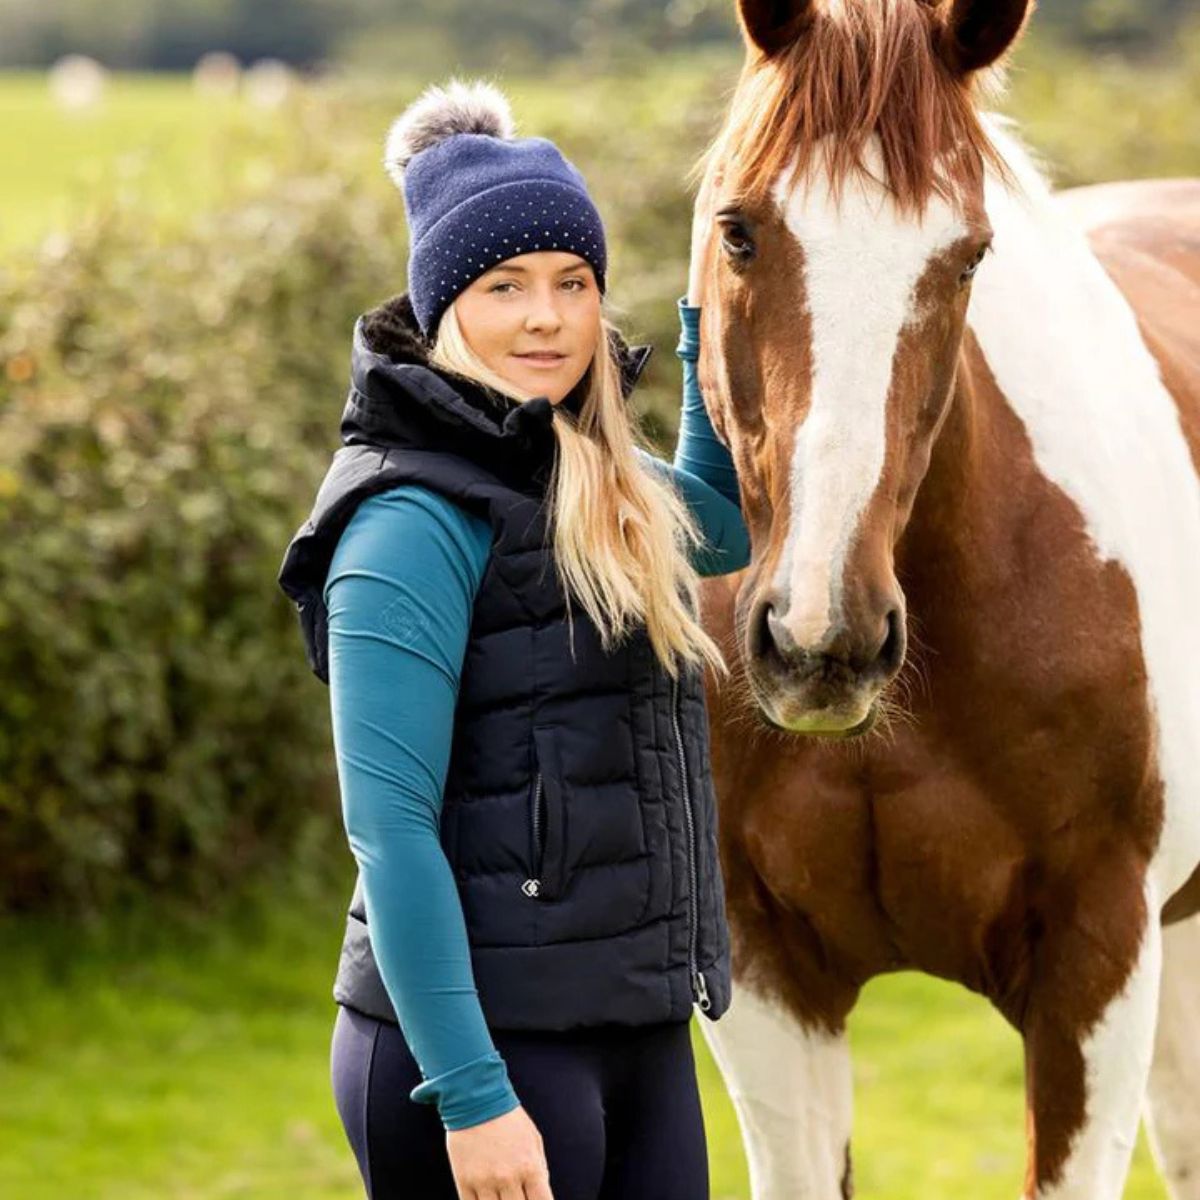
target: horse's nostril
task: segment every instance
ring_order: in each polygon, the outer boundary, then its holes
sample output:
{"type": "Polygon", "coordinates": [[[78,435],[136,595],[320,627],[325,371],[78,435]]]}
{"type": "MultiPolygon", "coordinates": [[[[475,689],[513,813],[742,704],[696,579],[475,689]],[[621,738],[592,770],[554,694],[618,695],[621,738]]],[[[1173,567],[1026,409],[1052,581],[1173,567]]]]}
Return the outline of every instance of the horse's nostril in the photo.
{"type": "Polygon", "coordinates": [[[888,612],[886,620],[887,631],[876,660],[879,666],[889,672],[898,668],[905,653],[902,616],[899,608],[895,607],[888,612]]]}
{"type": "Polygon", "coordinates": [[[794,643],[790,634],[777,614],[773,604],[769,603],[766,606],[766,615],[765,620],[768,639],[782,656],[793,652],[795,648],[794,643]]]}
{"type": "Polygon", "coordinates": [[[774,601],[768,598],[760,601],[754,611],[749,630],[750,653],[757,659],[771,657],[785,661],[795,645],[778,615],[774,601]]]}
{"type": "Polygon", "coordinates": [[[756,605],[750,628],[750,647],[753,657],[767,656],[774,648],[773,639],[770,624],[770,618],[772,611],[772,606],[770,602],[760,602],[756,605]]]}
{"type": "Polygon", "coordinates": [[[751,658],[789,673],[796,682],[817,669],[832,678],[836,676],[864,680],[867,676],[888,675],[899,668],[905,654],[905,635],[902,609],[898,605],[888,612],[873,644],[844,623],[831,626],[825,637],[809,650],[800,648],[781,615],[787,605],[777,605],[775,594],[768,593],[755,604],[748,625],[748,648],[751,658]]]}

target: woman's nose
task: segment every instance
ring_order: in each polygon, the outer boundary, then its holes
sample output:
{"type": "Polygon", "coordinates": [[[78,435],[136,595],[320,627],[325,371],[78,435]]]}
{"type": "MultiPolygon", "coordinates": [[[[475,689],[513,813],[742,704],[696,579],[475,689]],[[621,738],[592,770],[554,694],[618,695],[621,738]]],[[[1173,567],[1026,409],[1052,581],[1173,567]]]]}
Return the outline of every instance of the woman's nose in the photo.
{"type": "Polygon", "coordinates": [[[527,325],[544,327],[548,325],[555,326],[561,324],[561,317],[553,301],[548,300],[535,301],[526,319],[527,325]]]}

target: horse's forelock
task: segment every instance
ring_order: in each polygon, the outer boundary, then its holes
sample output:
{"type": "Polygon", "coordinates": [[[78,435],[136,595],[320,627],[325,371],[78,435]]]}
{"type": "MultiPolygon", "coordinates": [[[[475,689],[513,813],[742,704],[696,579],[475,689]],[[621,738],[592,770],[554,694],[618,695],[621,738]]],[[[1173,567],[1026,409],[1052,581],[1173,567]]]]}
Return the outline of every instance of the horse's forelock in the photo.
{"type": "Polygon", "coordinates": [[[722,160],[735,197],[750,205],[766,198],[792,156],[797,181],[819,156],[835,195],[850,176],[868,174],[862,149],[873,134],[878,138],[887,186],[901,212],[919,215],[935,194],[955,205],[959,197],[979,190],[986,167],[1007,179],[1007,167],[980,122],[975,96],[984,88],[993,94],[1004,84],[1000,68],[965,77],[952,71],[935,50],[937,24],[942,18],[934,7],[919,0],[842,0],[822,13],[795,42],[768,60],[752,52],[744,65],[723,128],[702,162],[717,154],[722,160]]]}

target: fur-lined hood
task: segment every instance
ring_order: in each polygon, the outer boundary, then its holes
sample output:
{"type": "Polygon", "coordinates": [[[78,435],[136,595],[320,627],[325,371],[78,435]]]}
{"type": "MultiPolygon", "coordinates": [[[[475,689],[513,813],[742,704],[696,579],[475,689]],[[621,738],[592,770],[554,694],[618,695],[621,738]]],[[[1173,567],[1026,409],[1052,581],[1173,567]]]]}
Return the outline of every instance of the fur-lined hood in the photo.
{"type": "MultiPolygon", "coordinates": [[[[351,387],[341,421],[342,442],[413,446],[487,457],[490,466],[502,460],[517,477],[527,476],[555,442],[551,428],[554,407],[545,396],[519,402],[428,364],[429,343],[422,334],[406,291],[362,314],[355,323],[351,359],[351,387]]],[[[650,344],[631,346],[614,330],[609,342],[620,371],[623,395],[628,399],[654,349],[650,344]]]]}

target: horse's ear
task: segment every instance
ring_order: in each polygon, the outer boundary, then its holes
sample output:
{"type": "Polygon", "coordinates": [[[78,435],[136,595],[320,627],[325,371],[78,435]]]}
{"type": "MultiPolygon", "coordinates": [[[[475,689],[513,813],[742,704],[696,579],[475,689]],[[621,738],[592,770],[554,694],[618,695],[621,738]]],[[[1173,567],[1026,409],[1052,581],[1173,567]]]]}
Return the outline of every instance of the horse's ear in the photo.
{"type": "Polygon", "coordinates": [[[1014,43],[1036,5],[1036,0],[951,0],[948,13],[941,23],[938,39],[938,51],[945,62],[956,74],[965,75],[991,65],[1014,43]]]}
{"type": "Polygon", "coordinates": [[[813,0],[738,0],[738,16],[746,37],[769,58],[794,42],[813,19],[813,0]]]}

